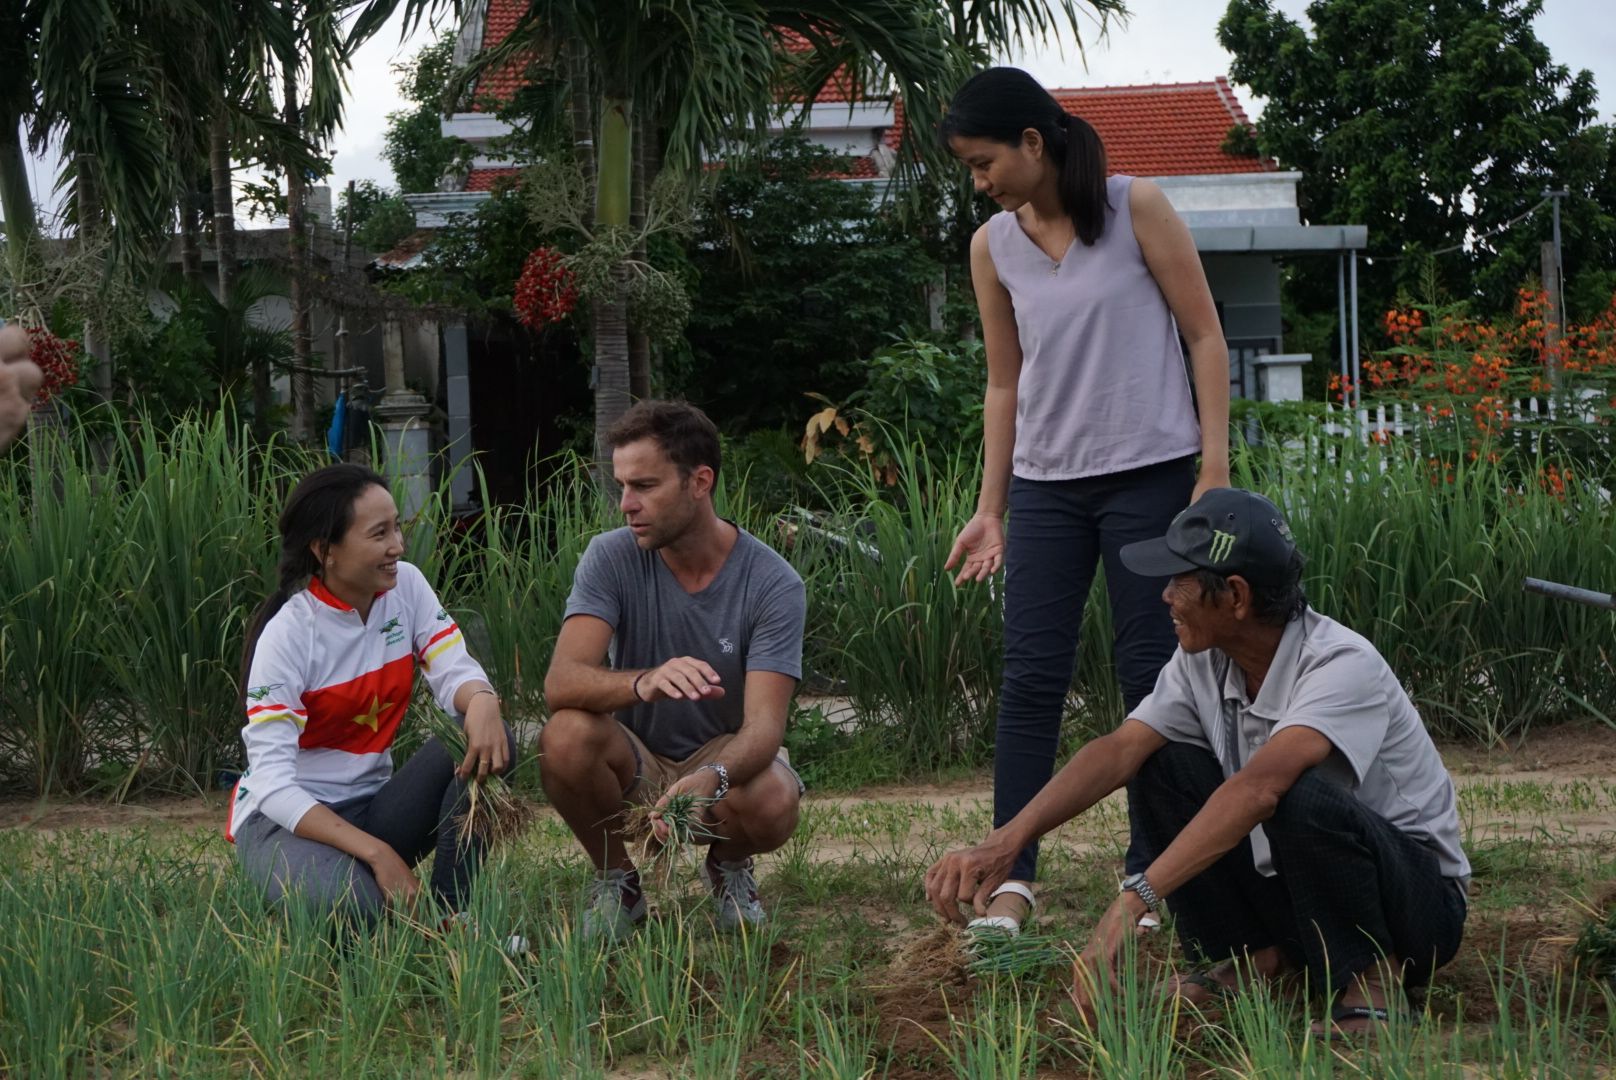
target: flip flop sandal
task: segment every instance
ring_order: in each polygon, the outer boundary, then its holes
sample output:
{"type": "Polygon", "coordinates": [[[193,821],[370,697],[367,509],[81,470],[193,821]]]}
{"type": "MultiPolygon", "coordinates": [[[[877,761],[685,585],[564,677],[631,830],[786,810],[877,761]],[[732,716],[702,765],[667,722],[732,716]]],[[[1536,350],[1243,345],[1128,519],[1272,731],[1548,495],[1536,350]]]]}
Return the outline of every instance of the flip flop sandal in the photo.
{"type": "Polygon", "coordinates": [[[1363,1006],[1343,1006],[1331,1009],[1329,1026],[1314,1036],[1322,1042],[1357,1042],[1369,1035],[1374,1028],[1367,1027],[1360,1031],[1347,1031],[1338,1027],[1342,1022],[1361,1019],[1374,1021],[1382,1025],[1390,1024],[1392,1016],[1392,1009],[1385,1007],[1363,1006]]]}
{"type": "MultiPolygon", "coordinates": [[[[983,916],[972,919],[966,926],[966,934],[979,935],[985,933],[1002,933],[1013,937],[1020,933],[1022,921],[1010,916],[1001,915],[997,916],[983,916]]],[[[1019,882],[1007,881],[999,886],[990,893],[989,902],[1001,895],[1010,894],[1021,896],[1027,903],[1028,907],[1026,917],[1030,917],[1036,905],[1034,894],[1028,886],[1019,882]]]]}
{"type": "Polygon", "coordinates": [[[1215,1005],[1220,1004],[1244,992],[1245,987],[1240,985],[1230,985],[1217,980],[1208,969],[1177,974],[1178,986],[1191,985],[1207,991],[1211,997],[1204,1003],[1186,1003],[1215,1005]]]}

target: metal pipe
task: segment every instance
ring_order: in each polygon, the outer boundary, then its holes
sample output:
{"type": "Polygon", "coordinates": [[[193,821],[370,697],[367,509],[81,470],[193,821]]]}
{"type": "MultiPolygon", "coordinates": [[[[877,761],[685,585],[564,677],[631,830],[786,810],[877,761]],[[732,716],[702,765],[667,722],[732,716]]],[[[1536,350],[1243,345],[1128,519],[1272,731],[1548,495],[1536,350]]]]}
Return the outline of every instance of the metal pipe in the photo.
{"type": "Polygon", "coordinates": [[[1350,345],[1354,409],[1361,404],[1361,368],[1359,356],[1359,324],[1357,272],[1357,251],[1349,251],[1350,265],[1349,287],[1350,295],[1350,345]]]}
{"type": "Polygon", "coordinates": [[[1564,600],[1616,611],[1616,596],[1549,581],[1527,577],[1523,582],[1523,591],[1535,593],[1556,599],[1564,600]]]}
{"type": "Polygon", "coordinates": [[[1338,325],[1340,374],[1344,385],[1349,377],[1347,312],[1346,307],[1345,269],[1345,255],[1338,253],[1338,325]]]}
{"type": "Polygon", "coordinates": [[[361,366],[357,366],[342,368],[325,368],[299,364],[292,362],[278,362],[275,366],[279,369],[290,371],[301,374],[333,378],[348,378],[364,374],[367,370],[361,366]]]}
{"type": "Polygon", "coordinates": [[[1565,286],[1560,214],[1561,198],[1569,194],[1567,189],[1545,191],[1552,201],[1552,240],[1554,248],[1554,259],[1556,316],[1561,337],[1563,340],[1568,322],[1566,312],[1565,286]]]}

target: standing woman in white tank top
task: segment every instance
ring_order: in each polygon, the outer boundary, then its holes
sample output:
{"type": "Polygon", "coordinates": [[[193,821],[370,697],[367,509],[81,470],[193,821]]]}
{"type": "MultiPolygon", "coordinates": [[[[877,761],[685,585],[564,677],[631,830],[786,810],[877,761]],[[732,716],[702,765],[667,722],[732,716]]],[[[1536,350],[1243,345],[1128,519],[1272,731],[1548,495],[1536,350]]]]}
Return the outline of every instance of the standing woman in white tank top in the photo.
{"type": "MultiPolygon", "coordinates": [[[[995,828],[1016,815],[1051,777],[1085,602],[1098,565],[1103,563],[1115,633],[1113,656],[1128,712],[1149,692],[1178,641],[1157,580],[1142,578],[1123,568],[1117,553],[1123,544],[1163,534],[1173,516],[1208,488],[1228,486],[1228,352],[1191,234],[1154,182],[1107,174],[1104,147],[1089,123],[1067,113],[1029,74],[1013,68],[993,68],[976,75],[957,92],[941,125],[952,151],[970,170],[976,188],[1003,208],[972,237],[970,259],[987,354],[983,476],[976,514],[956,538],[947,565],[962,564],[957,581],[983,581],[1005,567],[1005,665],[996,735],[995,828]],[[1190,348],[1187,371],[1179,336],[1190,348]]],[[[961,899],[975,899],[987,925],[1016,930],[1030,907],[1037,854],[1035,845],[1020,853],[1005,885],[960,882],[961,899]]]]}

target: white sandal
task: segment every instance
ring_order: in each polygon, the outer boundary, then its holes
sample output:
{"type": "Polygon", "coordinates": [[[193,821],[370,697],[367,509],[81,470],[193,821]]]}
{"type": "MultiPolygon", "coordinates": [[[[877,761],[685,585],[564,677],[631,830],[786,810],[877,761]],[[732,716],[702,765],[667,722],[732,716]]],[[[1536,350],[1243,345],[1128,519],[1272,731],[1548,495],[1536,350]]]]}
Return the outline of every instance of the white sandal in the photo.
{"type": "MultiPolygon", "coordinates": [[[[1013,936],[1019,934],[1022,921],[1006,915],[976,917],[969,921],[965,932],[970,933],[988,930],[1002,932],[1013,936]]],[[[1027,902],[1028,908],[1026,917],[1030,917],[1033,910],[1036,906],[1036,900],[1030,886],[1017,881],[1006,881],[989,894],[989,903],[1000,895],[1011,894],[1020,896],[1027,902]]]]}

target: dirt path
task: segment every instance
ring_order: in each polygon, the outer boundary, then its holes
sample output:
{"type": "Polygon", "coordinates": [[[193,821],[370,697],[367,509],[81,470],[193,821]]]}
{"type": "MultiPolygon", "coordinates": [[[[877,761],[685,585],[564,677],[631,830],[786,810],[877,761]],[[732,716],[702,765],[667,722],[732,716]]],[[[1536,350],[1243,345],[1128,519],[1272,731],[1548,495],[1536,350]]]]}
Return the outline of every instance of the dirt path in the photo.
{"type": "MultiPolygon", "coordinates": [[[[1442,754],[1459,787],[1525,785],[1616,784],[1616,730],[1600,725],[1564,725],[1543,730],[1518,747],[1482,749],[1471,746],[1445,746],[1442,754]]],[[[120,805],[88,800],[0,802],[0,828],[50,832],[79,829],[221,828],[228,804],[228,792],[212,792],[196,797],[164,797],[120,805]]],[[[847,810],[862,804],[895,804],[964,810],[991,806],[991,777],[981,776],[943,784],[881,785],[850,792],[809,795],[810,805],[847,810]]],[[[1605,794],[1600,806],[1554,813],[1555,820],[1586,836],[1616,831],[1616,795],[1605,794]]],[[[1469,823],[1507,825],[1519,817],[1532,818],[1531,810],[1507,807],[1471,819],[1469,823]]]]}

